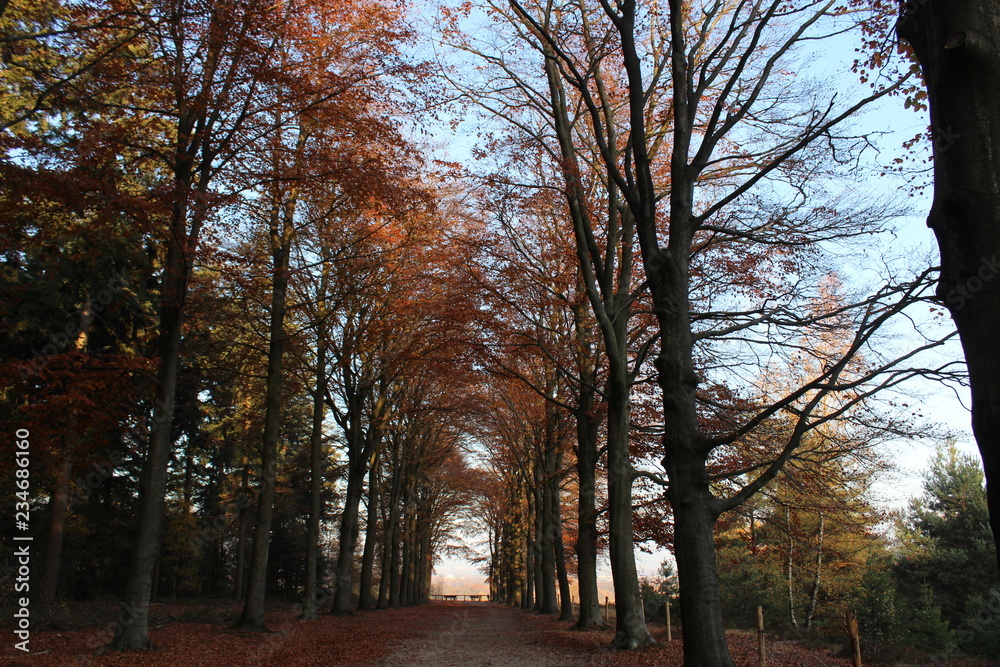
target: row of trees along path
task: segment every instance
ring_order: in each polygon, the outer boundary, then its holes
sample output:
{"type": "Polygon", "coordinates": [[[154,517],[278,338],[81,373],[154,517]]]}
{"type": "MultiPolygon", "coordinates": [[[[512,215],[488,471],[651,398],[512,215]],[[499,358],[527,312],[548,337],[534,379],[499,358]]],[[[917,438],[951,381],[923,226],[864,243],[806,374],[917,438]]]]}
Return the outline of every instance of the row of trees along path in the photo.
{"type": "MultiPolygon", "coordinates": [[[[3,183],[0,219],[5,247],[4,418],[32,433],[38,482],[32,488],[48,519],[42,593],[50,601],[94,587],[123,596],[113,647],[148,648],[150,603],[158,594],[233,594],[242,604],[238,627],[264,631],[267,594],[299,596],[305,616],[425,602],[434,561],[448,551],[480,560],[493,600],[571,619],[583,630],[604,626],[596,571],[602,549],[610,558],[616,607],[613,647],[630,650],[650,644],[634,551],[638,539],[674,548],[686,663],[732,666],[724,630],[716,551],[717,522],[749,508],[767,488],[785,503],[788,539],[797,498],[814,498],[820,545],[836,494],[881,466],[877,448],[888,439],[928,433],[922,414],[880,397],[917,377],[960,380],[960,363],[932,354],[956,333],[925,316],[936,286],[936,268],[863,259],[869,240],[887,234],[902,208],[865,196],[862,156],[873,138],[847,125],[859,112],[896,95],[922,105],[909,63],[881,52],[895,3],[768,2],[479,2],[443,9],[433,32],[441,57],[420,61],[416,25],[395,2],[154,1],[146,4],[8,1],[0,5],[4,65],[0,103],[3,183]],[[823,89],[795,66],[809,47],[855,34],[868,61],[849,62],[871,87],[843,94],[823,89]],[[418,137],[445,104],[484,123],[473,165],[441,161],[418,137]],[[460,524],[484,535],[482,556],[455,531],[460,524]],[[835,267],[846,258],[868,272],[865,281],[835,267]],[[66,545],[97,549],[66,560],[66,545]],[[578,580],[579,614],[573,607],[572,576],[578,580]]],[[[989,430],[989,400],[976,388],[976,436],[989,430]]],[[[820,601],[822,546],[805,624],[820,601]]],[[[946,257],[944,287],[966,276],[946,257]]],[[[967,351],[980,320],[959,321],[967,351]]],[[[934,25],[913,22],[914,43],[934,25]]]]}

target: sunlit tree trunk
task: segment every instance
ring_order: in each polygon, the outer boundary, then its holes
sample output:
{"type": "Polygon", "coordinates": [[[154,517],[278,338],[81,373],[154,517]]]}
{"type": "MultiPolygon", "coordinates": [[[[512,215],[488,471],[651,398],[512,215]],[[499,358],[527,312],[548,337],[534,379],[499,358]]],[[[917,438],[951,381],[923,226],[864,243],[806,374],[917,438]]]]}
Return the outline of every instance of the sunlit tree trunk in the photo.
{"type": "Polygon", "coordinates": [[[809,606],[806,615],[804,626],[807,631],[811,628],[818,602],[821,582],[824,542],[824,523],[825,519],[822,511],[820,509],[815,562],[815,571],[812,584],[809,606]]]}
{"type": "Polygon", "coordinates": [[[790,622],[793,627],[797,629],[799,626],[795,612],[795,602],[793,568],[794,545],[793,534],[790,517],[791,512],[789,507],[785,509],[785,527],[787,539],[786,558],[786,582],[788,610],[790,622]]]}

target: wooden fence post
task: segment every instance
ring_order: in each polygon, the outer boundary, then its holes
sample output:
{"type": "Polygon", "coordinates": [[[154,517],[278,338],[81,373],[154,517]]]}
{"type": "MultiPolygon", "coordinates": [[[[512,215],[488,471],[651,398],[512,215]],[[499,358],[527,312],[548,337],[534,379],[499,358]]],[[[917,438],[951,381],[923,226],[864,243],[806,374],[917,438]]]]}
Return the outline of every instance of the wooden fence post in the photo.
{"type": "Polygon", "coordinates": [[[763,610],[762,606],[757,606],[757,626],[758,648],[758,653],[759,667],[766,667],[766,654],[764,628],[763,610]]]}
{"type": "Polygon", "coordinates": [[[668,643],[672,641],[671,614],[670,607],[671,600],[668,596],[667,601],[665,608],[666,615],[667,637],[667,641],[668,643]]]}
{"type": "Polygon", "coordinates": [[[852,667],[862,667],[861,652],[858,625],[856,615],[853,610],[847,610],[846,614],[847,622],[847,627],[851,649],[852,661],[852,667]]]}
{"type": "Polygon", "coordinates": [[[609,598],[610,597],[606,596],[605,603],[605,619],[608,620],[609,618],[609,598]]]}

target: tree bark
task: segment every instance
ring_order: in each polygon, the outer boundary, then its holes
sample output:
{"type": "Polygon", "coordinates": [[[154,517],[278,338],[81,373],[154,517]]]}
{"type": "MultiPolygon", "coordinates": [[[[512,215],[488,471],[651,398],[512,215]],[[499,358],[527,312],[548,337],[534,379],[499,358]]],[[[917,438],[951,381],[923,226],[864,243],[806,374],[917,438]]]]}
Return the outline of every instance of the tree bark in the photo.
{"type": "Polygon", "coordinates": [[[553,488],[552,493],[553,505],[552,503],[553,526],[555,527],[554,554],[560,599],[560,612],[559,621],[573,621],[574,614],[571,591],[568,574],[563,536],[561,512],[561,503],[559,481],[555,480],[552,484],[553,488]]]}
{"type": "Polygon", "coordinates": [[[573,628],[579,630],[586,630],[604,627],[605,622],[601,612],[597,578],[597,523],[596,500],[596,470],[597,438],[596,425],[589,415],[582,419],[590,421],[581,427],[579,417],[578,424],[577,470],[579,482],[578,511],[578,536],[574,546],[577,558],[578,583],[580,603],[579,616],[573,628]]]}
{"type": "Polygon", "coordinates": [[[793,573],[793,561],[794,545],[793,534],[790,517],[790,509],[786,507],[785,514],[785,527],[787,539],[786,562],[786,579],[788,610],[790,622],[793,627],[797,629],[799,627],[795,612],[795,603],[793,573]]]}
{"type": "Polygon", "coordinates": [[[415,595],[414,591],[415,581],[416,536],[415,525],[415,510],[416,504],[414,483],[413,479],[408,479],[404,489],[404,521],[402,546],[401,589],[400,603],[404,606],[412,606],[415,602],[415,595]]]}
{"type": "MultiPolygon", "coordinates": [[[[118,613],[116,634],[111,647],[123,649],[145,649],[150,647],[147,631],[148,625],[148,610],[152,592],[154,570],[156,565],[163,514],[171,440],[171,427],[181,336],[181,307],[165,303],[162,308],[164,312],[160,348],[160,356],[154,414],[154,424],[140,479],[140,494],[137,518],[137,527],[124,600],[118,613]]],[[[178,270],[186,272],[181,259],[171,252],[165,274],[178,270]]],[[[179,285],[165,275],[164,282],[173,283],[169,292],[175,294],[187,280],[182,278],[179,285]]]]}
{"type": "Polygon", "coordinates": [[[559,610],[557,598],[557,588],[554,553],[554,544],[557,532],[555,527],[552,523],[552,506],[550,483],[546,480],[540,484],[536,491],[536,525],[538,529],[535,542],[537,571],[540,575],[541,586],[537,588],[540,593],[536,611],[543,614],[557,614],[559,610]]]}
{"type": "MultiPolygon", "coordinates": [[[[325,397],[327,384],[326,365],[326,347],[325,338],[321,330],[317,336],[316,381],[315,394],[313,400],[312,428],[310,440],[310,510],[307,527],[307,548],[303,611],[303,619],[314,621],[317,617],[317,591],[319,556],[320,519],[322,511],[322,461],[323,427],[326,412],[325,397]]],[[[320,290],[320,300],[325,299],[327,272],[324,268],[320,290]]]]}
{"type": "Polygon", "coordinates": [[[182,337],[183,305],[186,296],[191,264],[187,242],[185,205],[178,204],[174,214],[172,234],[162,275],[159,356],[156,388],[153,404],[153,426],[141,473],[136,532],[125,591],[125,601],[121,604],[116,621],[116,632],[110,646],[115,649],[147,649],[151,646],[148,636],[148,616],[158,555],[166,492],[168,466],[172,441],[171,436],[174,400],[182,337]]]}
{"type": "Polygon", "coordinates": [[[612,643],[617,649],[633,649],[654,642],[645,623],[634,553],[634,532],[632,518],[632,492],[633,472],[629,450],[629,427],[630,407],[628,395],[630,384],[625,369],[612,361],[607,388],[608,420],[607,438],[608,444],[608,483],[609,553],[615,594],[616,630],[612,643]]]}
{"type": "Polygon", "coordinates": [[[239,499],[240,499],[238,515],[238,531],[233,596],[235,600],[242,600],[244,596],[246,567],[246,555],[250,518],[249,504],[251,495],[249,485],[249,463],[244,457],[242,476],[239,499]]]}
{"type": "Polygon", "coordinates": [[[352,601],[354,562],[354,555],[359,529],[359,509],[366,470],[366,461],[361,455],[350,456],[348,471],[348,481],[340,523],[338,559],[335,567],[336,586],[331,613],[338,614],[350,614],[352,610],[352,601]]]}
{"type": "Polygon", "coordinates": [[[815,572],[812,584],[809,607],[807,611],[804,626],[806,630],[810,629],[817,608],[821,579],[824,539],[824,516],[822,510],[820,510],[815,564],[815,572]]]}
{"type": "Polygon", "coordinates": [[[524,552],[525,594],[522,599],[521,608],[527,610],[535,608],[536,604],[536,588],[538,584],[536,577],[537,568],[535,562],[534,543],[533,494],[527,482],[525,482],[526,499],[525,534],[524,538],[525,548],[524,552]]]}
{"type": "MultiPolygon", "coordinates": [[[[402,572],[401,563],[401,522],[400,509],[395,506],[390,510],[396,514],[390,519],[391,527],[391,534],[389,566],[390,585],[388,606],[397,608],[401,603],[402,572]]],[[[402,494],[402,487],[396,503],[401,508],[405,502],[405,498],[402,494]]]]}
{"type": "Polygon", "coordinates": [[[359,595],[358,610],[369,610],[373,608],[372,594],[373,572],[375,556],[375,546],[378,535],[376,506],[378,499],[376,480],[376,463],[371,464],[368,475],[368,500],[366,516],[366,533],[362,559],[359,583],[359,595]]]}
{"type": "Polygon", "coordinates": [[[398,581],[399,541],[399,521],[403,474],[399,441],[397,437],[393,442],[392,456],[391,460],[392,468],[392,479],[390,487],[388,517],[383,530],[382,567],[378,605],[380,609],[390,606],[398,606],[398,581]]]}
{"type": "Polygon", "coordinates": [[[599,629],[605,625],[600,606],[597,578],[597,546],[596,469],[598,446],[598,426],[594,417],[594,393],[593,383],[595,379],[592,375],[584,379],[585,385],[581,387],[576,416],[577,443],[576,454],[576,466],[579,484],[578,501],[578,534],[574,548],[577,558],[578,587],[580,602],[579,616],[573,628],[579,630],[599,629]]]}
{"type": "Polygon", "coordinates": [[[734,665],[728,649],[721,609],[721,601],[714,540],[714,525],[716,517],[706,502],[683,500],[674,505],[675,531],[675,545],[685,544],[685,548],[676,550],[681,612],[684,659],[685,665],[734,665]]]}
{"type": "Polygon", "coordinates": [[[1000,564],[1000,348],[996,344],[996,333],[1000,327],[1000,173],[1000,96],[996,95],[1000,85],[1000,2],[996,0],[926,0],[905,3],[897,27],[899,35],[914,47],[927,86],[934,153],[934,197],[927,223],[935,234],[941,254],[941,271],[938,294],[950,312],[960,335],[968,369],[972,401],[972,426],[983,461],[992,529],[1000,564]]]}
{"type": "Polygon", "coordinates": [[[49,531],[42,574],[41,593],[43,602],[52,603],[57,602],[67,512],[69,507],[70,483],[72,472],[72,445],[68,434],[65,439],[67,443],[63,452],[63,461],[57,473],[49,508],[49,531]]]}
{"type": "MultiPolygon", "coordinates": [[[[272,256],[272,286],[264,427],[262,439],[261,473],[256,522],[248,577],[248,587],[242,615],[235,625],[248,630],[265,630],[264,608],[267,580],[267,569],[276,482],[278,450],[282,407],[282,373],[285,333],[284,328],[292,237],[294,232],[293,219],[297,193],[294,189],[286,202],[275,201],[270,233],[272,256]]],[[[300,133],[298,142],[300,151],[305,140],[305,133],[300,133]]]]}

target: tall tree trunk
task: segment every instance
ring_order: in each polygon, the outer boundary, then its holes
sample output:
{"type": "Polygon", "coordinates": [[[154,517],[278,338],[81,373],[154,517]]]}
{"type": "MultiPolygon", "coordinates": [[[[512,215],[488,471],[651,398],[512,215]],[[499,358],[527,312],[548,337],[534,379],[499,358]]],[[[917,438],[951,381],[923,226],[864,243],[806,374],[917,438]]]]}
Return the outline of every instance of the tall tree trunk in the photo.
{"type": "Polygon", "coordinates": [[[412,533],[410,520],[412,515],[412,498],[413,494],[412,481],[408,476],[403,489],[403,513],[401,526],[400,553],[399,585],[395,587],[398,591],[398,605],[405,606],[409,604],[409,582],[410,542],[412,533]]]}
{"type": "Polygon", "coordinates": [[[282,403],[282,366],[285,334],[284,329],[290,256],[295,198],[294,193],[284,206],[276,206],[271,229],[272,257],[272,286],[264,427],[262,442],[261,472],[257,511],[246,598],[241,616],[236,625],[244,629],[265,630],[264,605],[266,591],[270,538],[276,482],[282,403]]]}
{"type": "MultiPolygon", "coordinates": [[[[534,548],[533,494],[530,488],[526,488],[526,515],[524,519],[524,527],[525,531],[524,540],[524,574],[526,583],[524,595],[521,602],[521,608],[527,610],[536,608],[536,587],[538,583],[536,579],[536,568],[534,548]]],[[[527,481],[524,486],[528,486],[527,481]]]]}
{"type": "Polygon", "coordinates": [[[418,603],[423,605],[429,600],[430,586],[433,568],[433,555],[431,545],[431,530],[425,530],[421,532],[421,558],[419,594],[418,603]]]}
{"type": "Polygon", "coordinates": [[[557,597],[557,590],[554,553],[554,543],[556,536],[556,527],[552,524],[551,495],[549,480],[545,480],[536,488],[536,524],[538,531],[535,542],[537,569],[541,581],[539,603],[536,610],[540,613],[547,614],[555,614],[559,612],[557,597]]]}
{"type": "Polygon", "coordinates": [[[397,546],[396,545],[396,518],[393,514],[393,508],[390,507],[390,512],[383,530],[382,560],[377,605],[378,610],[389,607],[389,595],[394,572],[397,546]]]}
{"type": "Polygon", "coordinates": [[[721,610],[721,602],[714,539],[714,523],[716,518],[705,502],[681,502],[674,505],[675,531],[675,544],[685,544],[685,548],[675,550],[680,590],[680,601],[685,665],[732,665],[732,658],[729,654],[721,610]]]}
{"type": "MultiPolygon", "coordinates": [[[[554,555],[560,599],[560,614],[559,619],[563,621],[573,621],[574,613],[566,559],[565,548],[563,537],[559,480],[557,479],[552,481],[552,489],[551,493],[552,503],[551,509],[554,538],[554,555]]],[[[557,460],[557,469],[561,464],[561,455],[557,460]]]]}
{"type": "MultiPolygon", "coordinates": [[[[401,500],[402,474],[398,439],[394,439],[391,462],[392,466],[391,470],[392,478],[389,497],[389,510],[387,520],[383,529],[382,566],[379,591],[378,608],[382,609],[393,604],[392,590],[398,568],[399,542],[399,512],[401,500]]],[[[397,599],[394,604],[399,604],[397,599]]]]}
{"type": "Polygon", "coordinates": [[[246,558],[250,517],[249,507],[251,495],[249,484],[249,463],[244,456],[239,500],[238,523],[238,530],[233,597],[237,600],[243,600],[245,590],[246,558]]]}
{"type": "Polygon", "coordinates": [[[817,606],[821,580],[822,562],[824,542],[824,516],[822,510],[819,511],[819,523],[817,539],[815,570],[810,597],[810,603],[807,612],[804,624],[805,629],[810,630],[817,606]]]}
{"type": "MultiPolygon", "coordinates": [[[[396,514],[390,519],[391,527],[391,535],[389,565],[389,607],[398,607],[401,603],[401,579],[402,575],[401,562],[401,522],[400,511],[397,507],[402,507],[406,497],[401,494],[395,505],[390,510],[396,514]]],[[[402,471],[397,471],[397,475],[402,475],[402,471]]]]}
{"type": "MultiPolygon", "coordinates": [[[[620,249],[609,247],[605,259],[599,264],[593,260],[590,239],[594,232],[582,182],[566,95],[555,55],[547,44],[545,66],[556,131],[563,162],[567,201],[573,222],[577,256],[582,273],[581,284],[597,317],[610,367],[608,386],[608,473],[610,542],[609,549],[616,600],[616,634],[612,644],[618,648],[634,648],[654,642],[643,616],[634,556],[632,525],[632,470],[629,449],[629,390],[631,378],[628,369],[628,327],[631,311],[632,245],[634,241],[634,216],[621,212],[618,203],[619,191],[609,177],[606,184],[609,201],[607,221],[609,236],[617,236],[620,249]],[[599,273],[603,274],[603,282],[597,279],[599,273]]],[[[609,149],[617,155],[614,122],[606,117],[609,149]]],[[[577,334],[579,339],[581,319],[577,313],[577,334]]],[[[603,100],[603,83],[597,80],[603,100]]],[[[581,620],[584,613],[581,588],[581,620]]],[[[581,495],[581,503],[590,501],[581,495]]]]}
{"type": "Polygon", "coordinates": [[[337,614],[350,614],[352,610],[352,599],[355,550],[359,531],[359,508],[362,495],[366,470],[366,461],[361,453],[362,446],[358,443],[349,446],[353,450],[356,446],[359,452],[350,456],[347,488],[345,493],[343,510],[341,515],[338,557],[335,569],[336,585],[332,613],[337,614]]]}
{"type": "Polygon", "coordinates": [[[501,524],[500,543],[500,551],[498,567],[499,584],[501,588],[501,602],[515,607],[514,599],[519,595],[514,591],[517,586],[516,580],[513,548],[510,531],[509,519],[501,524]]]}
{"type": "MultiPolygon", "coordinates": [[[[719,514],[719,504],[710,491],[707,459],[710,450],[705,446],[699,430],[695,399],[697,381],[691,363],[691,333],[688,315],[686,287],[674,291],[659,282],[656,289],[673,291],[673,298],[659,294],[658,303],[681,304],[675,311],[661,314],[661,338],[664,342],[656,362],[663,399],[664,422],[671,425],[664,435],[664,457],[662,461],[670,482],[668,494],[675,520],[675,555],[677,563],[685,664],[709,667],[734,667],[728,647],[722,615],[714,536],[714,524],[719,514]]],[[[678,281],[675,275],[664,282],[686,286],[686,278],[678,281]]],[[[680,270],[686,277],[686,263],[680,270]]]]}
{"type": "Polygon", "coordinates": [[[404,515],[402,533],[401,556],[402,564],[401,571],[400,604],[404,606],[412,606],[415,602],[414,588],[415,582],[416,536],[415,522],[416,500],[415,480],[409,477],[404,486],[404,515]]]}
{"type": "Polygon", "coordinates": [[[41,591],[42,601],[49,603],[57,602],[66,518],[69,505],[70,483],[72,472],[73,448],[70,434],[64,437],[63,461],[57,472],[49,508],[49,528],[42,574],[41,591]]]}
{"type": "MultiPolygon", "coordinates": [[[[317,336],[316,385],[313,401],[312,427],[310,441],[310,509],[307,527],[307,548],[303,611],[303,619],[314,621],[317,617],[317,599],[319,556],[320,520],[322,509],[322,491],[323,469],[322,463],[323,427],[326,411],[325,398],[327,385],[326,364],[326,346],[324,333],[320,331],[317,336]]],[[[320,300],[325,299],[327,275],[327,271],[324,267],[320,289],[320,300]]]]}
{"type": "Polygon", "coordinates": [[[629,382],[626,370],[618,363],[612,362],[607,391],[608,415],[607,444],[608,452],[608,486],[609,552],[615,594],[616,630],[612,643],[617,649],[632,649],[654,642],[644,619],[634,552],[634,536],[632,508],[632,485],[633,479],[629,448],[629,382]]]}
{"type": "MultiPolygon", "coordinates": [[[[519,606],[524,609],[530,608],[530,601],[532,594],[529,583],[529,575],[531,571],[526,564],[530,556],[530,551],[521,548],[522,544],[517,530],[512,530],[509,540],[510,562],[508,573],[510,584],[513,594],[510,602],[512,606],[519,606]]],[[[524,542],[524,546],[527,547],[527,537],[524,542]]]]}
{"type": "MultiPolygon", "coordinates": [[[[116,632],[110,647],[117,649],[146,649],[150,647],[148,635],[148,615],[159,548],[165,501],[168,466],[172,442],[171,437],[175,393],[182,335],[183,312],[191,266],[186,229],[186,212],[183,205],[178,204],[173,217],[172,234],[162,275],[159,350],[159,361],[155,394],[153,400],[153,426],[141,473],[136,530],[125,590],[125,599],[120,608],[116,621],[116,632]]],[[[177,178],[184,183],[189,179],[177,178]]]]}
{"type": "Polygon", "coordinates": [[[227,480],[226,467],[231,463],[233,454],[228,425],[222,427],[222,446],[215,449],[211,458],[210,473],[205,495],[204,507],[207,514],[215,518],[205,524],[202,533],[205,539],[205,553],[210,556],[209,566],[203,574],[199,589],[211,595],[221,595],[222,585],[225,580],[222,549],[226,536],[222,523],[226,513],[220,498],[220,490],[227,480]]]}
{"type": "MultiPolygon", "coordinates": [[[[50,504],[49,531],[42,574],[41,589],[41,597],[44,602],[53,603],[57,600],[61,568],[66,518],[69,506],[70,487],[74,446],[74,435],[79,420],[78,415],[75,411],[71,418],[70,432],[63,436],[63,461],[57,473],[50,504]]],[[[79,351],[86,351],[88,344],[90,331],[95,314],[92,297],[87,296],[80,310],[80,322],[74,346],[79,351]]]]}
{"type": "Polygon", "coordinates": [[[936,236],[941,255],[941,273],[938,294],[950,311],[960,335],[968,368],[972,402],[972,427],[983,460],[992,531],[1000,564],[1000,350],[995,341],[1000,325],[1000,161],[1000,96],[996,95],[1000,85],[1000,0],[927,0],[905,3],[896,29],[914,48],[927,85],[931,125],[934,138],[934,197],[927,223],[936,236]]]}
{"type": "Polygon", "coordinates": [[[490,559],[489,566],[488,582],[489,590],[489,601],[496,603],[503,603],[504,601],[500,599],[500,589],[498,569],[499,537],[499,532],[491,526],[489,530],[490,559]]]}
{"type": "MultiPolygon", "coordinates": [[[[597,575],[597,546],[596,471],[598,432],[592,412],[592,399],[580,401],[577,416],[577,471],[579,483],[578,508],[578,532],[575,548],[577,563],[580,606],[579,616],[573,628],[584,631],[605,626],[599,598],[597,575]]],[[[588,395],[594,396],[592,389],[588,395]]]]}
{"type": "Polygon", "coordinates": [[[790,508],[786,508],[785,513],[785,526],[787,538],[786,563],[786,581],[788,608],[790,622],[794,628],[798,629],[799,625],[796,618],[795,609],[793,566],[794,543],[790,515],[790,508]]]}
{"type": "Polygon", "coordinates": [[[372,594],[373,572],[375,556],[375,546],[378,536],[377,510],[376,505],[378,501],[376,473],[377,462],[373,462],[369,469],[368,478],[368,502],[366,516],[366,534],[361,566],[359,585],[359,595],[358,610],[369,610],[373,608],[372,594]]]}
{"type": "MultiPolygon", "coordinates": [[[[413,606],[417,604],[418,594],[417,585],[419,562],[419,539],[417,518],[418,514],[418,504],[415,498],[411,506],[410,513],[407,519],[407,536],[405,544],[407,557],[407,565],[405,578],[406,594],[404,602],[405,606],[413,606]]],[[[413,495],[418,493],[414,490],[413,495]]]]}

